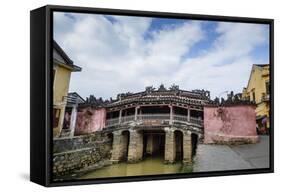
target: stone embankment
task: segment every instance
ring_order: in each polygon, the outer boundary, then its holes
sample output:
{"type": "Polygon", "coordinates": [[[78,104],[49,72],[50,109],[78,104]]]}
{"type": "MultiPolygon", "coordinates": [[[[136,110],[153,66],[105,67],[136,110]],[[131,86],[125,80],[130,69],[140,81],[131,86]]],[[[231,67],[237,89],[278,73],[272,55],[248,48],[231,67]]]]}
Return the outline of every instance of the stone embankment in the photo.
{"type": "Polygon", "coordinates": [[[94,134],[78,136],[70,138],[59,138],[53,140],[53,177],[55,181],[61,178],[69,178],[78,174],[81,174],[88,171],[103,167],[109,163],[108,159],[110,159],[111,153],[111,141],[107,137],[100,133],[97,132],[94,134]]]}

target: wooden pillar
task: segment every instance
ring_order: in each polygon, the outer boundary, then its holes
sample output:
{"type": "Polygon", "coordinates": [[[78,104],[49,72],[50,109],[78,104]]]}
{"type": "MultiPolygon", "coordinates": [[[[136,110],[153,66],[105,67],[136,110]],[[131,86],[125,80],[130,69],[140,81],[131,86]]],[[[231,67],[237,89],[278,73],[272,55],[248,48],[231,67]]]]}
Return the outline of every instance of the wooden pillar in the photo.
{"type": "Polygon", "coordinates": [[[135,109],[135,115],[134,119],[136,122],[138,113],[139,106],[136,106],[135,109]]]}
{"type": "Polygon", "coordinates": [[[77,105],[73,105],[71,113],[70,124],[70,135],[68,136],[73,137],[74,135],[76,122],[77,116],[77,105]]]}
{"type": "Polygon", "coordinates": [[[173,106],[171,105],[169,105],[170,111],[170,119],[169,124],[171,125],[173,122],[173,106]]]}
{"type": "Polygon", "coordinates": [[[122,109],[120,109],[119,114],[119,124],[121,124],[122,116],[122,109]]]}
{"type": "Polygon", "coordinates": [[[187,164],[191,164],[192,162],[192,143],[191,132],[189,131],[184,131],[183,138],[183,163],[187,164]]]}
{"type": "Polygon", "coordinates": [[[187,112],[187,121],[190,122],[190,107],[188,107],[187,112]]]}
{"type": "Polygon", "coordinates": [[[171,128],[165,128],[165,163],[173,163],[175,162],[176,154],[176,147],[175,143],[174,130],[171,128]]]}

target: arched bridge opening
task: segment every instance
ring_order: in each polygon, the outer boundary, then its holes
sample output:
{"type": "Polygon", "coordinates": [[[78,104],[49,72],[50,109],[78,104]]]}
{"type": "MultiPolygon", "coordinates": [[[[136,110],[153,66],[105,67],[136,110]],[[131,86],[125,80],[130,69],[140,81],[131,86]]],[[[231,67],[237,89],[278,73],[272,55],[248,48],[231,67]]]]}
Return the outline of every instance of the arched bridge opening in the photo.
{"type": "Polygon", "coordinates": [[[153,156],[159,157],[164,159],[165,149],[165,131],[163,130],[144,130],[143,132],[142,130],[143,138],[143,158],[153,156]]]}
{"type": "Polygon", "coordinates": [[[111,160],[117,162],[121,161],[136,162],[151,156],[163,159],[165,163],[183,162],[184,163],[192,163],[193,156],[195,155],[198,142],[198,134],[190,131],[191,130],[184,130],[178,129],[174,127],[165,127],[163,128],[140,129],[134,128],[130,128],[126,130],[118,130],[113,132],[112,153],[111,160]]]}

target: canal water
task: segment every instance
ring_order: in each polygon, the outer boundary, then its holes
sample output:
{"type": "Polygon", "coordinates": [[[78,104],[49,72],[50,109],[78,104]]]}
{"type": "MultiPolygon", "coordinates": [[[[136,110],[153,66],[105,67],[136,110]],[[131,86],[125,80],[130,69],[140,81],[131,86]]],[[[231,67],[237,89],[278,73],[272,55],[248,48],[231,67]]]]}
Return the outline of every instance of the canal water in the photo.
{"type": "Polygon", "coordinates": [[[176,163],[172,164],[164,164],[163,161],[163,157],[157,157],[153,156],[151,157],[147,157],[143,160],[141,162],[135,163],[127,163],[125,162],[117,164],[110,165],[96,170],[88,173],[82,176],[80,179],[106,178],[111,177],[135,176],[150,175],[166,174],[181,173],[188,173],[192,172],[192,166],[183,165],[181,162],[176,163]]]}

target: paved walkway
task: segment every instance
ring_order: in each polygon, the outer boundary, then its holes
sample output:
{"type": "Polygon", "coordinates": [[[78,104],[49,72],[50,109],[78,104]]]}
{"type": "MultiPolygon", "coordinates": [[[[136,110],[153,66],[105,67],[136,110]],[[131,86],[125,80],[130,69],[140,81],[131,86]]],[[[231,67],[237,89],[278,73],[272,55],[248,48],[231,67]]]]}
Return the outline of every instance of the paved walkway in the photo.
{"type": "Polygon", "coordinates": [[[260,142],[256,144],[250,144],[233,146],[223,145],[217,145],[199,144],[197,149],[197,153],[195,157],[195,163],[193,168],[194,172],[210,171],[231,170],[247,169],[260,168],[269,168],[269,136],[260,136],[260,142]]]}

